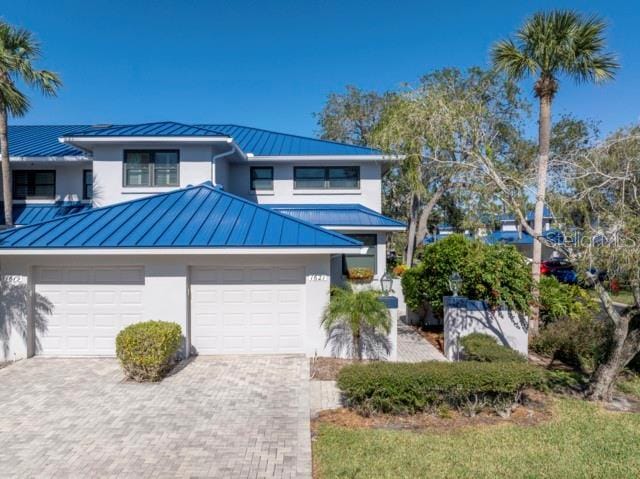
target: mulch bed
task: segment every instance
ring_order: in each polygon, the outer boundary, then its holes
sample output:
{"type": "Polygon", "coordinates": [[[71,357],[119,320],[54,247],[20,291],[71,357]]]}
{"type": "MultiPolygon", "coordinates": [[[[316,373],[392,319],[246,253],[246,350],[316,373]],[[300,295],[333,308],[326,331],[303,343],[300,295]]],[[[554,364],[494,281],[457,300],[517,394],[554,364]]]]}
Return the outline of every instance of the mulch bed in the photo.
{"type": "MultiPolygon", "coordinates": [[[[315,380],[337,380],[338,373],[344,366],[358,362],[351,359],[347,359],[324,357],[318,357],[310,359],[310,379],[315,380]]],[[[363,364],[369,361],[362,361],[363,364]]]]}
{"type": "Polygon", "coordinates": [[[552,418],[548,397],[538,392],[532,391],[527,394],[528,399],[526,403],[520,406],[513,411],[509,418],[503,418],[490,411],[481,412],[472,418],[454,410],[448,410],[440,414],[426,413],[407,415],[378,414],[365,417],[352,410],[343,408],[321,412],[312,422],[312,433],[314,433],[321,424],[330,424],[347,428],[358,428],[408,430],[422,431],[426,430],[447,432],[466,427],[512,424],[524,426],[533,426],[547,421],[552,418]]]}

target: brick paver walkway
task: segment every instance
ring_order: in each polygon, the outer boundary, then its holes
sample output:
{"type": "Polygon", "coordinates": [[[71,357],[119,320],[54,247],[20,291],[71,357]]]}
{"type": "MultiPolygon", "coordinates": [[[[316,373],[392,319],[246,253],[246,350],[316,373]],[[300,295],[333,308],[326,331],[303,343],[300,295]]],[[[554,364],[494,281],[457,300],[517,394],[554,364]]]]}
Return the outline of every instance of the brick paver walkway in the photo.
{"type": "Polygon", "coordinates": [[[397,326],[398,356],[398,361],[405,362],[440,361],[447,361],[447,359],[439,350],[426,340],[412,327],[406,324],[402,320],[398,320],[397,326]]]}
{"type": "Polygon", "coordinates": [[[309,415],[308,359],[299,356],[247,356],[243,357],[198,357],[180,371],[158,384],[140,384],[125,382],[115,359],[29,359],[0,370],[0,473],[2,477],[104,477],[132,478],[215,477],[226,478],[247,477],[310,478],[311,474],[309,415]]]}

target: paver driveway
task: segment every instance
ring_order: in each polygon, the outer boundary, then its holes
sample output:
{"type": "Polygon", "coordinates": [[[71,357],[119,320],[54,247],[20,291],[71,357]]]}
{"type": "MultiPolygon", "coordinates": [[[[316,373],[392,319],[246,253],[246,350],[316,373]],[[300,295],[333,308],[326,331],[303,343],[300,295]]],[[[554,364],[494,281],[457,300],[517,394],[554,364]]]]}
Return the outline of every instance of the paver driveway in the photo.
{"type": "Polygon", "coordinates": [[[0,476],[7,477],[284,477],[306,478],[311,476],[308,380],[308,361],[300,356],[268,356],[230,357],[197,357],[180,371],[158,384],[138,384],[125,381],[115,359],[30,359],[0,370],[0,476]]]}

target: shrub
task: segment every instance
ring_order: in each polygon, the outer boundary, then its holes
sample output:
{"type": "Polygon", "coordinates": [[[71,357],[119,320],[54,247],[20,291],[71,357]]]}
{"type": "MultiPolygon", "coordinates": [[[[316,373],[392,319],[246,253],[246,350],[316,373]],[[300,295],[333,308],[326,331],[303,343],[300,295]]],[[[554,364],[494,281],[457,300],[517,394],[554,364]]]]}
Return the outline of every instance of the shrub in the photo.
{"type": "Polygon", "coordinates": [[[424,248],[422,260],[418,265],[407,270],[401,280],[406,303],[413,311],[419,311],[426,307],[430,307],[436,317],[443,318],[443,297],[450,294],[449,278],[454,271],[459,272],[463,281],[460,294],[470,299],[486,301],[491,308],[504,307],[528,314],[531,297],[531,284],[530,268],[520,253],[512,245],[488,245],[480,241],[467,239],[460,235],[452,235],[424,248]]]}
{"type": "Polygon", "coordinates": [[[585,317],[573,319],[569,318],[561,319],[546,325],[541,329],[539,335],[534,338],[530,344],[530,348],[538,353],[564,362],[586,372],[594,369],[597,364],[605,357],[609,348],[610,338],[610,327],[605,322],[594,318],[585,317]]]}
{"type": "Polygon", "coordinates": [[[598,304],[593,299],[587,291],[579,286],[561,283],[554,276],[542,276],[540,283],[540,315],[543,323],[550,323],[562,319],[572,319],[577,320],[592,316],[598,309],[598,304]]]}
{"type": "Polygon", "coordinates": [[[331,291],[330,300],[324,311],[321,323],[327,333],[327,344],[332,343],[332,351],[335,356],[340,356],[344,353],[360,360],[366,357],[372,359],[378,359],[387,355],[391,350],[391,344],[388,335],[391,329],[392,322],[390,314],[385,304],[379,300],[380,292],[372,289],[355,290],[348,285],[344,287],[333,287],[331,291]]]}
{"type": "Polygon", "coordinates": [[[531,365],[522,363],[434,362],[410,363],[390,363],[377,362],[365,364],[357,364],[344,367],[339,373],[338,384],[346,400],[346,404],[364,414],[377,413],[411,414],[424,411],[432,411],[448,406],[472,415],[484,407],[491,407],[501,414],[508,414],[513,406],[520,401],[522,392],[526,388],[541,385],[545,377],[541,370],[531,365]]]}
{"type": "Polygon", "coordinates": [[[116,354],[127,376],[137,381],[159,381],[168,373],[172,366],[181,343],[181,329],[178,324],[160,321],[148,321],[131,325],[123,329],[116,338],[116,354]]]}
{"type": "Polygon", "coordinates": [[[467,361],[490,362],[526,362],[526,358],[516,351],[508,347],[499,344],[495,338],[489,335],[481,333],[471,333],[461,339],[461,344],[463,348],[464,357],[467,361]]]}

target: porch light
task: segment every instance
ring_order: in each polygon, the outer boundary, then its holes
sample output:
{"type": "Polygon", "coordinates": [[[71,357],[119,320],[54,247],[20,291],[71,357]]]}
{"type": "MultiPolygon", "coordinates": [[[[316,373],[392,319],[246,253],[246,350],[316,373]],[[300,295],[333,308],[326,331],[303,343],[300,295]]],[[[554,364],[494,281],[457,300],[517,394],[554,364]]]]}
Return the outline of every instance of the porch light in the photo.
{"type": "Polygon", "coordinates": [[[457,297],[459,292],[462,285],[462,279],[460,275],[457,271],[455,271],[450,275],[449,280],[449,287],[454,297],[457,297]]]}
{"type": "Polygon", "coordinates": [[[380,282],[382,291],[385,296],[388,295],[391,290],[392,284],[392,279],[391,275],[387,272],[386,271],[382,277],[381,276],[380,282]]]}

